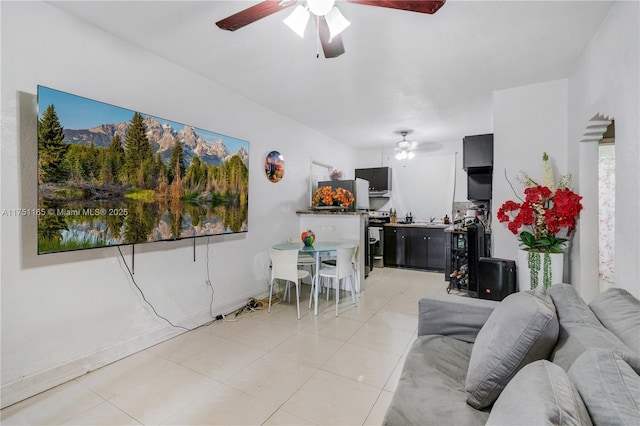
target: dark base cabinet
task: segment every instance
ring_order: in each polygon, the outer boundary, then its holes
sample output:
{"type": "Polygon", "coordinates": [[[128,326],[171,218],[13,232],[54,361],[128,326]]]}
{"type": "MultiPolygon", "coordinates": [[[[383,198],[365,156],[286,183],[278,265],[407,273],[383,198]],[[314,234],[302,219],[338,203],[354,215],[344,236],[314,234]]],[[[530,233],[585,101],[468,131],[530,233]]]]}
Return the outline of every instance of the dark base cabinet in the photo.
{"type": "Polygon", "coordinates": [[[390,226],[386,226],[384,233],[385,242],[384,247],[384,258],[385,266],[410,268],[440,271],[444,271],[445,267],[445,239],[444,230],[440,228],[390,226]]]}

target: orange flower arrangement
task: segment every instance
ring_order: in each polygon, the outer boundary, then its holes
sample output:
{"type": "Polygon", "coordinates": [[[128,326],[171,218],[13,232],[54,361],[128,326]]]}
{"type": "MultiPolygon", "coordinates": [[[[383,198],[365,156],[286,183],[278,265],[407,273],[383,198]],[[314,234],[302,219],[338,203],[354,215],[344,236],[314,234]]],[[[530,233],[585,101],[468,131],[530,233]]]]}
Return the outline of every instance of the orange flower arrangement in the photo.
{"type": "Polygon", "coordinates": [[[349,207],[354,203],[355,199],[353,195],[350,191],[343,188],[338,188],[334,190],[329,186],[321,186],[314,193],[312,201],[312,207],[324,206],[349,207]]]}

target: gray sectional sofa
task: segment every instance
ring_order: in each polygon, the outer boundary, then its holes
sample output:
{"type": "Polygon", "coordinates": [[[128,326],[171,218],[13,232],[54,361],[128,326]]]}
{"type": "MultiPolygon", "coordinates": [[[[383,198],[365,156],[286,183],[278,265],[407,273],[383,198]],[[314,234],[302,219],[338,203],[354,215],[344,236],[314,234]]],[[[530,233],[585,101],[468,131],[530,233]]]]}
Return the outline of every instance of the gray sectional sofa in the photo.
{"type": "Polygon", "coordinates": [[[418,337],[408,353],[398,385],[384,419],[384,425],[605,425],[640,425],[640,301],[624,290],[615,288],[605,291],[587,305],[570,284],[556,284],[549,288],[512,294],[500,302],[445,295],[425,297],[419,301],[418,337]]]}

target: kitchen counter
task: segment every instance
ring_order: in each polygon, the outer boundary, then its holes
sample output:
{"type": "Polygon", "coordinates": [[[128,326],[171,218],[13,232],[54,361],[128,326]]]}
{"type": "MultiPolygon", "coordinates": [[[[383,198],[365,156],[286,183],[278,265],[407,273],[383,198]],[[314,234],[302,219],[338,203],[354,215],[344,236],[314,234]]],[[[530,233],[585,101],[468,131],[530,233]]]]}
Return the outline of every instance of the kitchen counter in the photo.
{"type": "Polygon", "coordinates": [[[368,211],[344,211],[327,209],[325,210],[300,210],[296,211],[296,214],[301,215],[341,215],[362,216],[360,215],[368,216],[368,211]]]}
{"type": "Polygon", "coordinates": [[[451,226],[450,224],[423,222],[425,223],[388,223],[384,226],[393,227],[401,227],[420,228],[443,229],[447,228],[451,226]]]}

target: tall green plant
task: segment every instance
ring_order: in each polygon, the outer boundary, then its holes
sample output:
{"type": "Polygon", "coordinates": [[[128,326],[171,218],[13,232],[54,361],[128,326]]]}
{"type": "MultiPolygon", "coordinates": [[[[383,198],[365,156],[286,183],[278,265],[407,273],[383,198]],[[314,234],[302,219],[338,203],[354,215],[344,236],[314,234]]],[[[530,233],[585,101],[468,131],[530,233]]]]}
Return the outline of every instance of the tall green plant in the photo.
{"type": "Polygon", "coordinates": [[[140,113],[135,112],[131,120],[130,126],[125,136],[125,171],[128,182],[141,188],[144,186],[146,180],[145,171],[143,167],[146,160],[153,158],[153,152],[149,141],[146,135],[146,127],[143,117],[140,113]]]}
{"type": "Polygon", "coordinates": [[[64,158],[69,146],[64,140],[63,128],[59,121],[54,105],[50,104],[47,108],[38,123],[38,180],[40,183],[51,182],[59,182],[65,180],[68,174],[67,170],[63,166],[64,158]]]}

